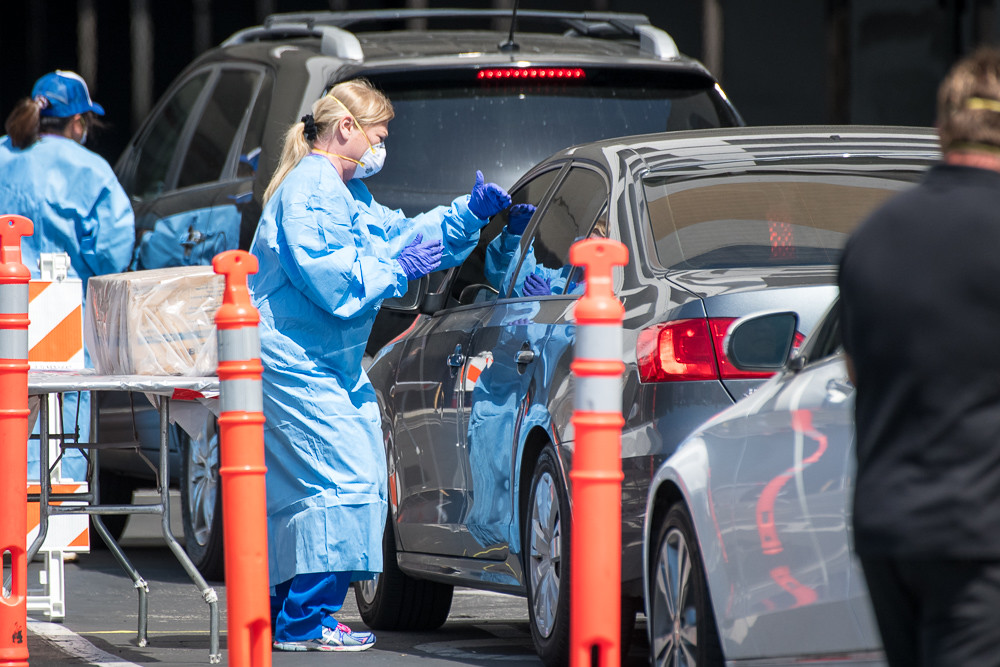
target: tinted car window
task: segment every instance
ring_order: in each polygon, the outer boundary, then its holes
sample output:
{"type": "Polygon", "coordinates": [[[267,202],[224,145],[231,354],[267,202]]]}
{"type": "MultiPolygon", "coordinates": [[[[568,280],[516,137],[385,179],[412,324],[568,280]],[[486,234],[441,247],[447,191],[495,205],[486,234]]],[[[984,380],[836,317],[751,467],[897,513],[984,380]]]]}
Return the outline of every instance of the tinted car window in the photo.
{"type": "Polygon", "coordinates": [[[157,195],[170,187],[167,181],[169,169],[185,124],[208,78],[208,72],[203,72],[182,85],[163,107],[136,149],[137,158],[131,184],[124,184],[127,191],[139,199],[157,195]]]}
{"type": "Polygon", "coordinates": [[[576,167],[571,169],[545,208],[535,228],[535,233],[524,259],[520,264],[513,296],[520,296],[520,286],[531,272],[544,274],[553,295],[572,291],[572,285],[569,279],[572,267],[569,258],[569,248],[576,241],[587,237],[591,232],[599,213],[606,210],[608,191],[603,175],[589,169],[576,167]],[[531,257],[527,253],[533,254],[534,262],[530,261],[531,257]]]}
{"type": "Polygon", "coordinates": [[[263,84],[257,96],[240,152],[237,173],[237,177],[250,177],[256,172],[259,166],[259,159],[266,127],[267,113],[269,108],[272,85],[272,76],[264,76],[263,84]]]}
{"type": "Polygon", "coordinates": [[[178,179],[178,188],[219,180],[222,176],[230,150],[260,79],[260,73],[249,70],[223,70],[206,104],[188,148],[178,179]]]}
{"type": "Polygon", "coordinates": [[[583,80],[557,83],[487,82],[469,81],[475,74],[475,69],[458,73],[466,82],[449,82],[444,74],[432,83],[415,82],[411,73],[408,82],[371,76],[392,101],[397,116],[391,121],[387,147],[390,157],[382,171],[367,183],[378,201],[412,215],[438,204],[446,203],[472,186],[475,169],[482,169],[488,179],[510,188],[519,176],[546,157],[566,147],[611,136],[731,125],[736,123],[719,106],[718,93],[699,79],[691,88],[684,87],[684,76],[661,82],[653,73],[636,81],[633,73],[618,72],[618,78],[597,71],[583,80]],[[426,137],[436,137],[434,144],[429,146],[426,137]]]}
{"type": "MultiPolygon", "coordinates": [[[[452,295],[455,302],[489,301],[496,298],[500,285],[493,282],[486,274],[486,254],[488,245],[501,233],[508,221],[509,207],[492,218],[491,222],[481,230],[478,245],[463,264],[452,286],[452,295]],[[471,285],[489,285],[473,295],[463,291],[471,285]]],[[[512,205],[528,203],[537,206],[548,191],[560,170],[558,168],[540,174],[517,190],[511,193],[512,205]]]]}
{"type": "Polygon", "coordinates": [[[848,234],[867,214],[893,194],[910,185],[916,175],[899,173],[857,177],[825,173],[710,177],[673,183],[663,177],[647,177],[643,183],[657,256],[664,268],[691,269],[799,265],[836,264],[848,234]]]}

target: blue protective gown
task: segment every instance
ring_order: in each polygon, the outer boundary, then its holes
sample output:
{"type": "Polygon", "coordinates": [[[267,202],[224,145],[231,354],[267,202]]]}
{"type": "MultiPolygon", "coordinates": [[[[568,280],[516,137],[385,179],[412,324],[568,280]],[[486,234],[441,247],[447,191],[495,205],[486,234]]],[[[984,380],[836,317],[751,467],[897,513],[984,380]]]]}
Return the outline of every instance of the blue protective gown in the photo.
{"type": "MultiPolygon", "coordinates": [[[[505,295],[513,277],[512,273],[520,258],[521,235],[510,234],[505,226],[501,233],[488,244],[485,259],[485,275],[490,284],[499,290],[500,295],[505,295]]],[[[517,297],[523,296],[523,284],[528,275],[535,274],[546,280],[553,294],[561,294],[572,269],[572,265],[559,268],[550,268],[537,263],[532,246],[530,247],[518,274],[512,296],[517,297]]]]}
{"type": "MultiPolygon", "coordinates": [[[[43,134],[38,141],[23,150],[15,148],[7,136],[0,138],[0,214],[18,214],[30,218],[34,225],[34,234],[22,239],[22,260],[34,279],[40,277],[38,256],[42,253],[66,253],[70,259],[68,277],[82,279],[84,299],[87,281],[91,276],[124,271],[129,263],[135,239],[134,215],[129,200],[109,164],[100,156],[67,137],[43,134]]],[[[85,479],[85,460],[77,450],[67,450],[62,463],[63,478],[85,479]]],[[[80,399],[80,438],[85,441],[89,438],[89,394],[83,393],[80,399]]],[[[64,423],[70,428],[76,420],[77,394],[66,394],[63,409],[64,423]]],[[[38,478],[38,442],[30,442],[29,447],[29,477],[38,478]]]]}
{"type": "Polygon", "coordinates": [[[467,210],[468,195],[411,219],[374,201],[364,183],[355,179],[345,184],[332,164],[323,156],[308,155],[290,172],[265,207],[250,251],[259,259],[259,272],[248,277],[254,303],[260,312],[265,426],[269,577],[272,588],[298,574],[351,571],[353,580],[368,578],[382,570],[382,535],[387,509],[387,474],[380,415],[373,388],[361,366],[370,330],[383,299],[404,295],[408,282],[395,257],[420,232],[425,240],[441,239],[445,248],[442,268],[459,264],[477,244],[479,228],[486,223],[467,210]]]}

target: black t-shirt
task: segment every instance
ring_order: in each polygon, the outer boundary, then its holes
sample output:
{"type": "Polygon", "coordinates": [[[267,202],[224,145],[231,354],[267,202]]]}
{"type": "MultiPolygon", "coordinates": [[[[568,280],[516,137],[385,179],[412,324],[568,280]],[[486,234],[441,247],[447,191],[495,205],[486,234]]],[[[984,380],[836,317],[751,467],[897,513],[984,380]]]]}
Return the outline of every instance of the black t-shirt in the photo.
{"type": "Polygon", "coordinates": [[[931,169],[920,185],[893,198],[857,228],[845,247],[840,272],[843,342],[856,367],[856,415],[858,467],[855,494],[854,523],[857,550],[862,556],[1000,558],[1000,172],[940,164],[931,169]]]}

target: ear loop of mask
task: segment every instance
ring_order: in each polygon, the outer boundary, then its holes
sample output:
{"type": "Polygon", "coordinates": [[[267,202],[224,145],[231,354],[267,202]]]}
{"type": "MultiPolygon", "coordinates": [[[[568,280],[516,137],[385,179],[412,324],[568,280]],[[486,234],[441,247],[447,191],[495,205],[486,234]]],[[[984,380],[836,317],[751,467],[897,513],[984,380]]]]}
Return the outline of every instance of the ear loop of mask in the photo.
{"type": "MultiPolygon", "coordinates": [[[[326,95],[339,104],[349,115],[356,126],[362,133],[368,144],[373,155],[377,154],[367,135],[353,114],[348,107],[332,94],[332,91],[326,95]]],[[[360,164],[357,160],[353,160],[350,158],[345,158],[360,164]]]]}

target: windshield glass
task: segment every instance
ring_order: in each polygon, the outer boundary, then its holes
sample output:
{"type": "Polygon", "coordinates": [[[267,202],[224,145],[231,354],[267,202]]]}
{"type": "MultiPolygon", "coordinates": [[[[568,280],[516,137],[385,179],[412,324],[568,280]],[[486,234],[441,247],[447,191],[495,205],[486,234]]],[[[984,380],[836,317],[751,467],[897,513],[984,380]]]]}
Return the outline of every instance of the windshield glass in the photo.
{"type": "Polygon", "coordinates": [[[662,266],[672,269],[701,269],[830,264],[836,264],[848,235],[861,220],[889,197],[915,183],[921,173],[903,171],[859,176],[823,173],[805,175],[792,173],[713,176],[681,181],[654,176],[644,179],[644,188],[657,256],[662,266]]]}
{"type": "Polygon", "coordinates": [[[712,83],[704,79],[679,80],[677,76],[658,82],[655,74],[647,74],[648,81],[636,82],[589,72],[585,81],[558,82],[470,82],[468,73],[461,82],[405,82],[395,78],[368,77],[391,99],[397,116],[389,123],[388,158],[382,171],[366,182],[378,202],[414,215],[470,191],[478,168],[487,178],[509,189],[522,174],[548,156],[568,146],[610,137],[673,130],[736,125],[737,119],[712,83]]]}

